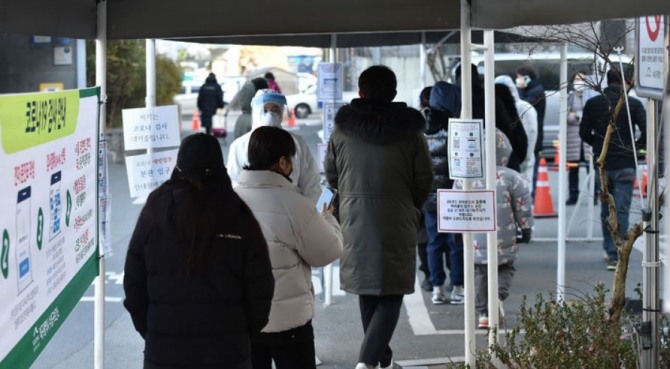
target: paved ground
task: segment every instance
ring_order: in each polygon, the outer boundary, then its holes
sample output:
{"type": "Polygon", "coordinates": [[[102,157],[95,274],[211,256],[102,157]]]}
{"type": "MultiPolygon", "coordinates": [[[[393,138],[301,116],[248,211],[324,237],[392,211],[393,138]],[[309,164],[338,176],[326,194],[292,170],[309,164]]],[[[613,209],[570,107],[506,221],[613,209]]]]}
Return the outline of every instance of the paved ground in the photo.
{"type": "MultiPolygon", "coordinates": [[[[405,298],[401,317],[392,344],[397,362],[405,368],[445,368],[444,363],[462,361],[466,351],[463,332],[464,322],[464,305],[432,305],[429,293],[421,291],[417,286],[415,293],[405,298]]],[[[128,240],[142,203],[129,198],[124,166],[111,164],[110,169],[110,185],[114,202],[112,218],[114,254],[108,258],[106,282],[105,369],[133,369],[142,367],[142,339],[133,329],[131,321],[121,304],[123,293],[121,286],[123,264],[128,240]]],[[[533,300],[535,295],[553,293],[557,288],[557,241],[558,218],[537,219],[534,232],[535,241],[521,248],[511,295],[505,303],[507,328],[514,326],[518,309],[524,295],[533,300]]],[[[345,294],[336,287],[332,305],[325,307],[320,296],[314,321],[317,353],[323,364],[319,367],[325,369],[354,368],[362,336],[356,296],[345,294]]],[[[611,286],[613,273],[606,271],[600,241],[600,229],[598,211],[590,212],[586,201],[578,207],[568,207],[568,217],[576,214],[568,237],[581,240],[569,242],[566,247],[566,298],[570,299],[572,295],[591,291],[594,284],[601,282],[611,286]],[[591,226],[593,241],[585,240],[591,226]]],[[[93,368],[92,288],[87,293],[33,367],[38,368],[75,369],[93,368]]],[[[627,287],[628,296],[634,296],[633,288],[642,281],[641,264],[641,253],[639,249],[633,252],[627,287]]],[[[302,120],[294,130],[302,135],[317,150],[319,119],[302,120]]],[[[557,203],[557,173],[550,172],[555,207],[557,203]]],[[[317,293],[321,289],[322,273],[321,269],[313,271],[317,293]]],[[[486,347],[486,337],[483,331],[478,331],[476,347],[486,347]]],[[[639,205],[634,204],[631,213],[631,221],[638,219],[639,205]]],[[[222,146],[226,152],[231,139],[222,140],[222,146]]],[[[190,121],[186,119],[184,125],[190,129],[190,121]]],[[[337,265],[334,276],[337,282],[337,265]]]]}

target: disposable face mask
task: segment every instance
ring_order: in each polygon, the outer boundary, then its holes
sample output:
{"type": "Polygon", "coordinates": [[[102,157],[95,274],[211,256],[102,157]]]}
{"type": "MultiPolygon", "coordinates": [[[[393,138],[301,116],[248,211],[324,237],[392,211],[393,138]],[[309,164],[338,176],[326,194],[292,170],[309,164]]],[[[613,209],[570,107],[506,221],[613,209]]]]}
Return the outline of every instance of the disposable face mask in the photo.
{"type": "Polygon", "coordinates": [[[573,83],[573,86],[576,91],[580,91],[584,89],[585,87],[585,83],[582,81],[577,81],[573,83]]]}
{"type": "Polygon", "coordinates": [[[516,78],[516,86],[519,88],[525,88],[530,81],[530,78],[527,76],[521,76],[516,78]]]}
{"type": "Polygon", "coordinates": [[[269,126],[279,127],[281,124],[282,118],[279,114],[272,112],[264,112],[262,116],[262,121],[264,125],[269,126]]]}

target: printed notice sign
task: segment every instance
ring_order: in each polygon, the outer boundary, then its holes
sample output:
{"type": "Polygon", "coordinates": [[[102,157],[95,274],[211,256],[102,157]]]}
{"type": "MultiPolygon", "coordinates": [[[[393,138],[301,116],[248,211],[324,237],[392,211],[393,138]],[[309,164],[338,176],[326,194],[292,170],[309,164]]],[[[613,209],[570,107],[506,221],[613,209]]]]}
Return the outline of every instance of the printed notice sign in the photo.
{"type": "Polygon", "coordinates": [[[124,109],[122,112],[124,132],[124,142],[125,150],[130,150],[171,147],[176,147],[180,145],[179,122],[178,111],[176,105],[129,109],[124,109]]]}
{"type": "Polygon", "coordinates": [[[657,16],[647,16],[638,18],[637,31],[637,53],[636,62],[637,66],[636,91],[638,96],[653,98],[659,100],[663,98],[664,78],[664,70],[668,52],[665,47],[667,44],[664,16],[657,16]]]}
{"type": "Polygon", "coordinates": [[[99,88],[86,89],[28,94],[0,95],[0,209],[0,236],[2,243],[0,250],[0,346],[0,369],[28,369],[59,329],[98,273],[98,142],[99,88]]]}
{"type": "Polygon", "coordinates": [[[129,183],[130,197],[138,197],[147,195],[152,191],[157,188],[171,176],[174,167],[176,163],[178,149],[174,149],[146,154],[125,157],[129,183]]]}
{"type": "Polygon", "coordinates": [[[337,111],[346,104],[343,102],[323,102],[323,141],[326,142],[328,141],[334,129],[334,121],[337,111]]]}
{"type": "Polygon", "coordinates": [[[449,119],[449,142],[448,147],[450,179],[470,179],[483,178],[484,174],[482,148],[482,120],[478,119],[473,120],[449,119]]]}
{"type": "Polygon", "coordinates": [[[318,78],[317,83],[317,100],[322,101],[342,101],[343,88],[344,84],[343,79],[343,65],[340,63],[319,63],[317,73],[318,78]]]}
{"type": "Polygon", "coordinates": [[[496,216],[495,191],[491,190],[473,190],[469,191],[451,190],[438,190],[438,232],[454,232],[458,233],[465,232],[492,232],[496,231],[496,216]]]}

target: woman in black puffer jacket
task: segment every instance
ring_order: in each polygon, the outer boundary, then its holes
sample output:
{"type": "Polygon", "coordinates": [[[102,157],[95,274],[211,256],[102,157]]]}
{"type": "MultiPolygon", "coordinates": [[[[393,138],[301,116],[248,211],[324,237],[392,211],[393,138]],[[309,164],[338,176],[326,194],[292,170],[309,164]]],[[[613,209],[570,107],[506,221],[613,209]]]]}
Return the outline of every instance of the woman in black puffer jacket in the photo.
{"type": "Polygon", "coordinates": [[[150,194],[141,213],[129,245],[125,267],[124,288],[126,296],[124,305],[130,314],[135,328],[145,340],[144,368],[151,369],[183,368],[200,369],[226,368],[233,369],[251,369],[250,337],[256,334],[267,324],[274,288],[274,283],[266,241],[251,211],[232,189],[223,161],[222,153],[217,138],[203,134],[196,134],[186,138],[182,143],[171,179],[150,194]]]}

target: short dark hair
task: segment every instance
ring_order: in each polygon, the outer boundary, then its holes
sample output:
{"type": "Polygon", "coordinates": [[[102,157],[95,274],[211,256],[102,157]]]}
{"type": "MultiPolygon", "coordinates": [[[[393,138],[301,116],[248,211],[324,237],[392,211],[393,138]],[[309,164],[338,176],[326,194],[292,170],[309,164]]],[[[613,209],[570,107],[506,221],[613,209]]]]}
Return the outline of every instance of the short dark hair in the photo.
{"type": "Polygon", "coordinates": [[[268,72],[263,76],[267,79],[271,79],[274,80],[275,78],[275,77],[272,72],[268,72]]]}
{"type": "Polygon", "coordinates": [[[611,68],[607,73],[607,84],[609,85],[613,84],[620,85],[622,84],[621,76],[621,72],[617,69],[615,68],[611,68]]]}
{"type": "Polygon", "coordinates": [[[388,67],[381,65],[375,65],[368,68],[360,74],[358,81],[358,86],[364,98],[371,98],[392,101],[396,94],[397,80],[394,72],[388,67]]]}
{"type": "Polygon", "coordinates": [[[248,147],[248,165],[243,169],[254,170],[268,170],[283,157],[292,158],[296,152],[296,148],[294,140],[290,133],[278,127],[267,126],[263,126],[255,129],[251,135],[248,147]]]}
{"type": "Polygon", "coordinates": [[[516,69],[516,73],[519,75],[523,76],[527,76],[532,79],[534,79],[538,76],[535,70],[531,65],[525,64],[520,66],[516,69]]]}
{"type": "Polygon", "coordinates": [[[420,105],[422,107],[428,107],[429,105],[430,96],[432,88],[432,86],[428,86],[428,87],[423,88],[419,95],[420,105]]]}

